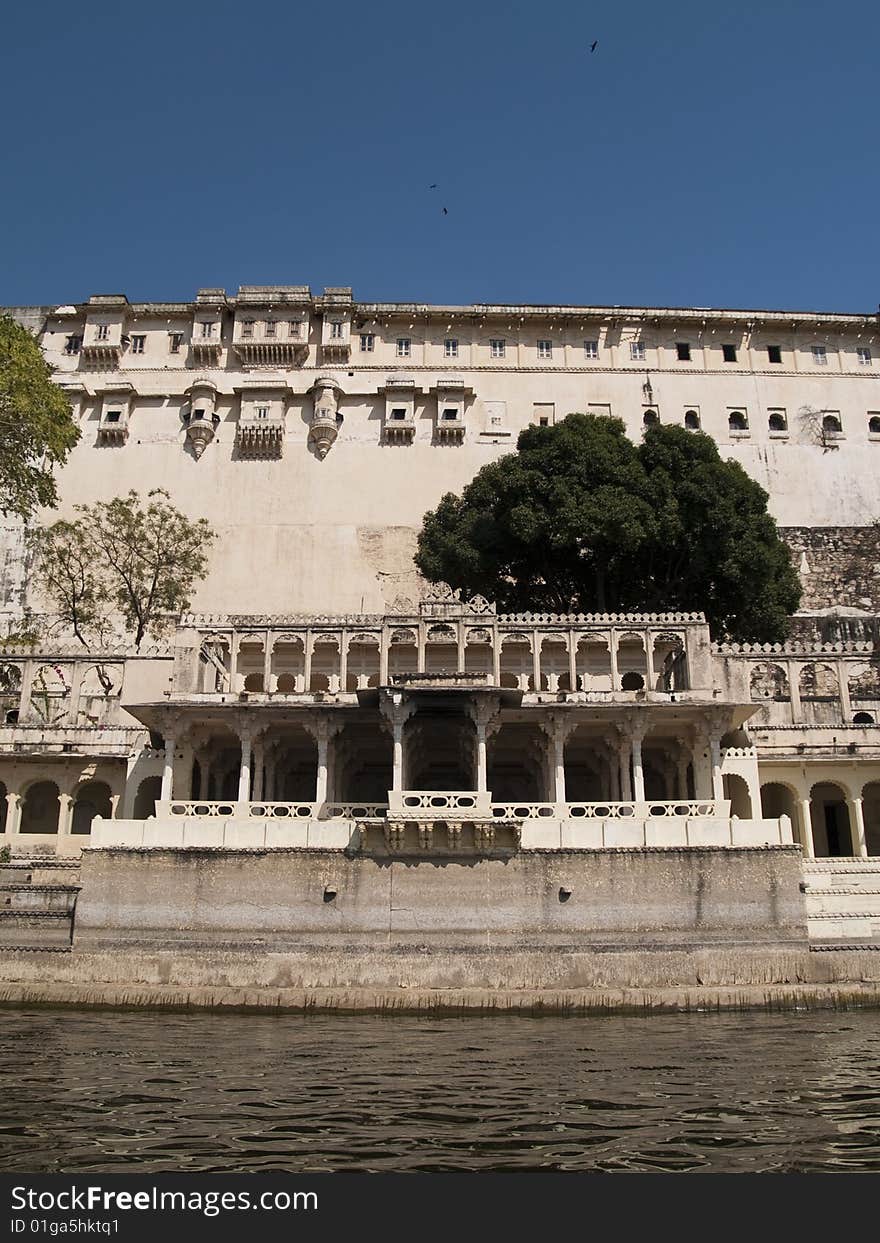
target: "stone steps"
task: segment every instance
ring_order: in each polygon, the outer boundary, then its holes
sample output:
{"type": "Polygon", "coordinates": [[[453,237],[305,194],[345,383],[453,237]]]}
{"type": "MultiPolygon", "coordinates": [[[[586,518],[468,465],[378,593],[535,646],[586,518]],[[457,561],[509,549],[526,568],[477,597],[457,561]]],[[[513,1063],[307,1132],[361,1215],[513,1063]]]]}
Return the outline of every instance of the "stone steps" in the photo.
{"type": "Polygon", "coordinates": [[[805,860],[803,867],[808,930],[811,942],[834,945],[857,942],[861,948],[876,942],[880,945],[880,858],[875,857],[866,859],[805,860]]]}
{"type": "Polygon", "coordinates": [[[79,861],[61,860],[41,856],[0,863],[0,946],[4,949],[50,950],[69,949],[71,944],[76,903],[79,891],[79,861]]]}

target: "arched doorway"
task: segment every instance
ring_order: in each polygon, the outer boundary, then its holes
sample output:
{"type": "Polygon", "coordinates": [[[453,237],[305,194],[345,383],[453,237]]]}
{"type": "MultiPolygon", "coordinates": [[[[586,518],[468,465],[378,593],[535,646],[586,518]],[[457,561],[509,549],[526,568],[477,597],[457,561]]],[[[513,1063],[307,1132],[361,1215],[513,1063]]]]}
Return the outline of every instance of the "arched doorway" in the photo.
{"type": "Polygon", "coordinates": [[[782,783],[770,782],[761,786],[761,816],[767,819],[778,819],[783,815],[788,816],[791,821],[795,843],[800,845],[806,851],[807,844],[804,835],[804,829],[797,796],[794,790],[782,783]]]}
{"type": "Polygon", "coordinates": [[[161,794],[161,777],[153,776],[143,780],[138,787],[135,798],[133,814],[133,819],[142,820],[155,816],[156,804],[161,794]]]}
{"type": "Polygon", "coordinates": [[[80,786],[75,795],[71,830],[72,834],[90,834],[92,821],[97,816],[107,819],[112,818],[111,789],[104,781],[89,781],[80,786]]]}
{"type": "Polygon", "coordinates": [[[723,778],[723,786],[724,798],[731,801],[731,815],[740,819],[752,819],[753,814],[751,800],[748,785],[744,778],[737,774],[725,774],[723,778]]]}
{"type": "Polygon", "coordinates": [[[813,831],[814,851],[816,857],[852,857],[854,853],[850,821],[845,792],[837,783],[825,782],[814,785],[811,791],[811,815],[813,831]]]}
{"type": "Polygon", "coordinates": [[[59,787],[52,781],[40,781],[31,785],[26,792],[22,808],[20,831],[23,834],[54,834],[58,832],[60,806],[59,799],[59,787]]]}
{"type": "Polygon", "coordinates": [[[880,856],[880,781],[874,781],[866,784],[862,791],[864,825],[865,823],[865,838],[868,856],[880,856]]]}

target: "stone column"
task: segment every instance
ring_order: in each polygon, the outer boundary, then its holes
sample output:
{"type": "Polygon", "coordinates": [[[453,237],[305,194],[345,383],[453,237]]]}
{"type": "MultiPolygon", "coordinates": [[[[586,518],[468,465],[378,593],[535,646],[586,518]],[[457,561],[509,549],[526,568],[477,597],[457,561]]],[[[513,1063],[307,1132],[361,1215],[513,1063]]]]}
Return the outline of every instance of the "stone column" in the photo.
{"type": "Polygon", "coordinates": [[[492,632],[492,650],[493,672],[493,682],[495,686],[500,686],[501,682],[501,673],[500,669],[501,655],[501,645],[499,636],[497,630],[492,632]]]}
{"type": "Polygon", "coordinates": [[[564,748],[566,739],[570,731],[570,725],[560,717],[556,717],[553,721],[554,775],[554,803],[560,808],[567,802],[564,760],[564,748]]]}
{"type": "Polygon", "coordinates": [[[633,782],[633,798],[635,802],[645,802],[644,776],[642,764],[642,742],[644,735],[644,730],[635,726],[631,738],[633,782]]]}
{"type": "Polygon", "coordinates": [[[618,760],[620,795],[620,802],[632,802],[632,785],[630,765],[631,753],[631,745],[629,736],[621,731],[619,738],[617,750],[618,754],[618,760]]]}
{"type": "Polygon", "coordinates": [[[838,661],[837,666],[839,693],[840,703],[843,721],[847,723],[851,722],[852,718],[852,712],[851,699],[849,691],[848,677],[846,664],[842,661],[838,661]]]}
{"type": "Polygon", "coordinates": [[[328,757],[331,732],[329,722],[322,720],[317,723],[315,734],[317,746],[316,799],[317,805],[322,805],[327,801],[328,779],[328,757]]]}
{"type": "Polygon", "coordinates": [[[194,751],[192,743],[184,743],[181,747],[180,763],[178,767],[178,776],[175,783],[178,789],[180,797],[186,800],[192,800],[192,770],[194,751]]]}
{"type": "Polygon", "coordinates": [[[21,818],[21,802],[20,795],[14,792],[10,792],[5,796],[7,804],[7,812],[4,837],[7,844],[14,838],[18,837],[21,818]]]}
{"type": "Polygon", "coordinates": [[[60,793],[58,797],[59,805],[58,828],[58,838],[70,836],[72,827],[72,818],[73,798],[70,794],[64,793],[60,793]]]}
{"type": "Polygon", "coordinates": [[[263,793],[264,787],[264,744],[261,736],[254,744],[254,769],[253,792],[254,800],[261,801],[264,797],[263,793]]]}
{"type": "Polygon", "coordinates": [[[388,685],[389,673],[388,674],[389,660],[389,632],[387,627],[383,627],[380,636],[379,659],[380,663],[379,676],[379,685],[384,686],[388,685]]]}
{"type": "Polygon", "coordinates": [[[312,658],[314,642],[314,636],[310,629],[306,634],[305,638],[304,653],[304,681],[303,692],[308,694],[310,687],[312,658]]]}
{"type": "Polygon", "coordinates": [[[568,656],[569,670],[570,690],[573,692],[578,690],[577,681],[576,658],[577,649],[574,631],[570,629],[568,637],[568,656]]]}
{"type": "Polygon", "coordinates": [[[712,777],[712,796],[714,800],[719,801],[724,799],[723,779],[721,768],[721,733],[717,727],[711,731],[709,739],[710,758],[712,777]]]}
{"type": "Polygon", "coordinates": [[[811,800],[808,798],[801,800],[801,807],[804,839],[803,844],[804,851],[807,858],[814,858],[815,856],[811,810],[811,800]]]}
{"type": "Polygon", "coordinates": [[[850,814],[852,847],[856,857],[867,858],[868,856],[863,809],[863,801],[861,797],[851,798],[849,808],[850,814]]]}
{"type": "Polygon", "coordinates": [[[612,629],[610,634],[609,645],[609,651],[611,671],[611,683],[612,691],[619,692],[621,688],[620,683],[620,676],[618,666],[618,640],[616,631],[612,629]]]}
{"type": "Polygon", "coordinates": [[[395,714],[392,724],[393,742],[393,768],[392,789],[398,794],[403,788],[403,770],[404,766],[403,753],[403,733],[405,720],[395,714]]]}
{"type": "Polygon", "coordinates": [[[162,778],[160,796],[160,801],[165,802],[170,801],[173,797],[173,779],[174,759],[176,747],[176,736],[167,732],[164,736],[164,752],[162,778]]]}
{"type": "Polygon", "coordinates": [[[252,736],[250,728],[242,726],[239,732],[241,747],[241,756],[237,802],[246,803],[250,798],[251,761],[252,749],[252,736]]]}
{"type": "Polygon", "coordinates": [[[791,720],[795,724],[803,721],[803,715],[800,697],[799,676],[801,667],[788,660],[785,665],[789,685],[791,720]]]}
{"type": "Polygon", "coordinates": [[[264,641],[263,689],[265,693],[269,693],[271,689],[271,661],[273,642],[273,638],[270,632],[267,632],[264,641]]]}
{"type": "Polygon", "coordinates": [[[652,692],[655,688],[655,676],[653,660],[653,647],[652,636],[650,632],[646,632],[644,637],[645,641],[646,683],[646,689],[652,692]]]}
{"type": "Polygon", "coordinates": [[[688,756],[683,743],[679,739],[679,750],[677,758],[677,798],[687,801],[689,797],[687,774],[688,764],[688,756]]]}
{"type": "Polygon", "coordinates": [[[347,688],[348,664],[348,647],[349,641],[347,632],[343,630],[340,638],[339,657],[339,692],[345,692],[347,688]]]}
{"type": "Polygon", "coordinates": [[[541,635],[536,631],[532,631],[532,675],[535,693],[540,692],[542,688],[541,675],[541,635]]]}

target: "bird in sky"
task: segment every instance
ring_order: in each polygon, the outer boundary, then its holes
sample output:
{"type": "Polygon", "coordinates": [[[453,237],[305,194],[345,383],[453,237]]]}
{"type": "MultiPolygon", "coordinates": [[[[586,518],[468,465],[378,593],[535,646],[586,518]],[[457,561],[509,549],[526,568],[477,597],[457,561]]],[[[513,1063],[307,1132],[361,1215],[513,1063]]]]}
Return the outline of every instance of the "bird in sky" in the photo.
{"type": "Polygon", "coordinates": [[[438,188],[438,184],[434,183],[429,186],[429,190],[435,190],[438,188]]]}
{"type": "Polygon", "coordinates": [[[446,207],[442,207],[442,213],[444,216],[448,215],[448,211],[446,207]]]}
{"type": "Polygon", "coordinates": [[[596,40],[591,44],[590,51],[592,53],[594,53],[598,45],[598,40],[596,40]]]}

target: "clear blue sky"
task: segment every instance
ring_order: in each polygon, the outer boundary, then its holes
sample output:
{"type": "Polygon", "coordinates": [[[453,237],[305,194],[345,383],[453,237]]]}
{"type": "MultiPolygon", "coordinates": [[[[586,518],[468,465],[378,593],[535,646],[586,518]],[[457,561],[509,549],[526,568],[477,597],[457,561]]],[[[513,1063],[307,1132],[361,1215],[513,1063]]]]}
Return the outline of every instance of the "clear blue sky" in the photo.
{"type": "Polygon", "coordinates": [[[697,0],[561,3],[245,0],[49,3],[5,7],[0,55],[6,121],[0,154],[0,304],[60,302],[118,290],[135,299],[190,299],[198,287],[246,283],[351,285],[360,299],[692,305],[874,311],[880,299],[878,272],[878,66],[879,0],[747,0],[739,4],[697,0]]]}

